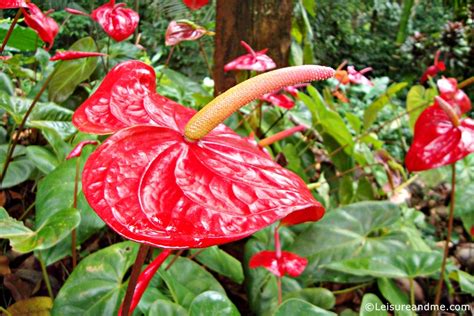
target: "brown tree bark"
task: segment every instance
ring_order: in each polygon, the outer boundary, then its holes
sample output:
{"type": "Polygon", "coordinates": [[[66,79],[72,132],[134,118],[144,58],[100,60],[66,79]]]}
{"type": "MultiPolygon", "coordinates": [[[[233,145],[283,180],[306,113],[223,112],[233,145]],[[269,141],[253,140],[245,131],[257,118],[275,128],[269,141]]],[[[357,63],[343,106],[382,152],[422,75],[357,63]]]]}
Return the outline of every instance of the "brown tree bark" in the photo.
{"type": "Polygon", "coordinates": [[[288,60],[291,41],[291,21],[293,6],[293,0],[217,0],[216,15],[216,32],[215,39],[214,68],[213,75],[215,82],[215,95],[219,94],[236,84],[235,78],[235,74],[231,72],[225,73],[223,69],[225,64],[237,57],[246,53],[245,49],[240,45],[240,41],[244,40],[256,51],[268,48],[268,55],[274,60],[278,67],[283,67],[288,65],[288,60]]]}

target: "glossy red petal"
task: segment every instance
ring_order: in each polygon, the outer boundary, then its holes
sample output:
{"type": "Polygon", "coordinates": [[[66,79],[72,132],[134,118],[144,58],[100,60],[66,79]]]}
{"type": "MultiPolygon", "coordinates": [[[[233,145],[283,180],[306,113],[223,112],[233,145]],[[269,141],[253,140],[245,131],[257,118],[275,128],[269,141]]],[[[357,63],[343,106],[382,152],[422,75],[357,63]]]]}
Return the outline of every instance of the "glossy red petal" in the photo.
{"type": "Polygon", "coordinates": [[[458,127],[454,126],[448,116],[439,106],[435,105],[427,108],[420,116],[415,124],[414,139],[405,159],[407,169],[411,171],[419,171],[431,169],[451,164],[463,158],[474,151],[474,120],[468,118],[461,120],[458,127]]]}
{"type": "Polygon", "coordinates": [[[150,126],[137,126],[120,131],[105,141],[91,156],[85,166],[83,176],[84,193],[91,206],[105,222],[120,234],[127,238],[159,247],[172,248],[196,248],[225,243],[245,237],[295,211],[304,210],[311,212],[321,207],[306,188],[305,183],[294,174],[275,163],[257,148],[233,135],[213,133],[194,143],[185,142],[182,131],[150,126]]]}
{"type": "MultiPolygon", "coordinates": [[[[154,92],[156,87],[155,78],[155,73],[153,68],[139,61],[128,61],[115,66],[107,75],[99,87],[74,113],[72,122],[80,131],[89,133],[102,134],[112,133],[129,126],[139,124],[146,124],[152,122],[144,107],[144,98],[154,92]]],[[[162,98],[160,101],[167,102],[167,98],[162,98]]]]}
{"type": "Polygon", "coordinates": [[[349,66],[347,67],[348,77],[349,79],[352,83],[364,85],[373,86],[373,83],[366,77],[360,72],[355,70],[354,66],[349,66]]]}
{"type": "Polygon", "coordinates": [[[67,60],[71,60],[83,58],[93,57],[106,56],[106,54],[97,52],[93,52],[73,51],[61,51],[56,53],[54,56],[50,58],[50,61],[67,60]]]}
{"type": "Polygon", "coordinates": [[[294,107],[295,103],[293,100],[286,95],[281,93],[268,93],[264,95],[260,98],[260,99],[269,103],[275,106],[277,106],[286,109],[290,109],[294,107]]]}
{"type": "Polygon", "coordinates": [[[64,10],[69,13],[75,15],[85,16],[89,16],[89,14],[85,12],[75,9],[67,7],[64,10]]]}
{"type": "Polygon", "coordinates": [[[307,259],[299,256],[290,252],[282,251],[280,258],[277,258],[275,251],[261,251],[252,257],[249,262],[249,267],[252,268],[263,267],[269,271],[276,276],[281,277],[287,274],[293,277],[297,277],[303,272],[306,267],[308,262],[307,259]]]}
{"type": "Polygon", "coordinates": [[[299,211],[294,212],[290,214],[284,218],[280,221],[280,224],[286,226],[290,226],[300,224],[307,222],[314,222],[318,221],[323,217],[325,210],[323,206],[321,205],[320,207],[299,211]]]}
{"type": "Polygon", "coordinates": [[[241,44],[249,53],[241,56],[228,63],[224,67],[224,71],[241,70],[249,70],[254,71],[261,72],[276,68],[275,62],[267,55],[266,56],[267,49],[258,52],[254,52],[252,48],[248,44],[241,40],[241,44]]]}
{"type": "Polygon", "coordinates": [[[178,44],[183,41],[193,41],[198,39],[208,33],[208,31],[202,27],[194,24],[187,21],[171,21],[166,31],[165,38],[165,44],[168,46],[173,46],[178,44]]]}
{"type": "Polygon", "coordinates": [[[80,142],[69,154],[66,158],[66,160],[67,160],[78,157],[81,155],[83,148],[87,145],[97,145],[98,143],[97,141],[91,140],[87,140],[80,142]]]}
{"type": "Polygon", "coordinates": [[[471,102],[469,98],[462,90],[457,88],[457,82],[455,78],[442,78],[437,81],[437,85],[439,90],[440,96],[442,98],[457,109],[458,114],[462,114],[466,113],[471,110],[471,102]]]}
{"type": "Polygon", "coordinates": [[[27,3],[25,7],[21,9],[23,13],[26,24],[36,32],[43,41],[49,44],[46,50],[48,50],[52,47],[55,38],[59,30],[59,26],[57,24],[54,19],[45,15],[37,6],[32,3],[27,3]]]}
{"type": "Polygon", "coordinates": [[[183,0],[183,3],[192,10],[196,10],[201,8],[209,3],[209,0],[183,0]]]}
{"type": "Polygon", "coordinates": [[[0,9],[11,9],[25,7],[27,6],[25,0],[2,0],[0,3],[0,9]]]}
{"type": "Polygon", "coordinates": [[[127,4],[123,3],[116,4],[112,1],[99,7],[92,12],[91,18],[100,24],[104,31],[115,40],[120,42],[126,39],[132,35],[137,27],[139,22],[139,17],[138,13],[128,8],[123,7],[127,4]]]}

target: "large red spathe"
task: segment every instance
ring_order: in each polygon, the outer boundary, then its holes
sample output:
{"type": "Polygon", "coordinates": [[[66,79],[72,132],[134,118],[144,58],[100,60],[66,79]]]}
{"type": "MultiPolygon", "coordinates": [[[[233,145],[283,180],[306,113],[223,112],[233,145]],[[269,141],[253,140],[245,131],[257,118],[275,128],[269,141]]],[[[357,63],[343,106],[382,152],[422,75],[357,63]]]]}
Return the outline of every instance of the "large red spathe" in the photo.
{"type": "Polygon", "coordinates": [[[245,237],[296,211],[312,212],[321,218],[325,210],[313,197],[299,177],[275,163],[266,155],[223,125],[219,126],[197,142],[186,141],[183,135],[184,126],[195,112],[155,93],[155,76],[152,68],[140,62],[132,61],[117,65],[104,80],[100,87],[75,113],[72,121],[81,131],[99,133],[118,132],[109,138],[91,155],[84,168],[83,175],[83,185],[85,196],[92,207],[109,226],[126,238],[158,247],[171,248],[196,248],[225,243],[245,237]]]}
{"type": "Polygon", "coordinates": [[[11,9],[25,7],[27,6],[25,0],[2,0],[0,3],[0,9],[11,9]]]}

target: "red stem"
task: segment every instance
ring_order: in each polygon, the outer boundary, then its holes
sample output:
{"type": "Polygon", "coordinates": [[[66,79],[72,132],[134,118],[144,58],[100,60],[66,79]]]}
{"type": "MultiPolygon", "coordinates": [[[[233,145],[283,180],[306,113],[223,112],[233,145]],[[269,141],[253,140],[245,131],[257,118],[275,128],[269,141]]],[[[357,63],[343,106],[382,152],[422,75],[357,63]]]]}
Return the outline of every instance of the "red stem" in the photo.
{"type": "Polygon", "coordinates": [[[21,9],[19,9],[16,14],[12,22],[2,43],[2,45],[0,49],[0,54],[2,54],[7,43],[14,29],[16,24],[22,13],[21,9]]]}
{"type": "Polygon", "coordinates": [[[162,264],[171,253],[173,251],[170,249],[164,249],[147,267],[139,276],[131,300],[131,304],[128,309],[128,314],[124,311],[127,309],[122,310],[122,307],[125,306],[125,301],[121,306],[117,315],[132,315],[141,298],[143,294],[150,282],[153,277],[162,264]]]}

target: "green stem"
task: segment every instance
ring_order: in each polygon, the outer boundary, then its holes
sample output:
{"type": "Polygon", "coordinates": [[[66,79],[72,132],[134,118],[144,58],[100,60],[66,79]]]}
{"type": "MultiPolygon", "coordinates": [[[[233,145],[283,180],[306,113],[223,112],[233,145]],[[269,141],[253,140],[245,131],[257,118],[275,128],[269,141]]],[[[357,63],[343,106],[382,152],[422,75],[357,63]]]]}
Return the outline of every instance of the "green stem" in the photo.
{"type": "Polygon", "coordinates": [[[455,162],[451,165],[452,167],[451,191],[450,200],[450,208],[448,222],[448,227],[447,236],[445,242],[443,257],[440,276],[437,286],[435,299],[434,304],[439,305],[441,298],[442,289],[444,281],[447,259],[449,251],[449,244],[450,244],[453,227],[454,214],[455,204],[455,193],[456,177],[456,173],[455,162]]]}
{"type": "Polygon", "coordinates": [[[288,109],[285,111],[280,113],[280,115],[278,119],[274,122],[273,123],[263,134],[261,138],[263,139],[271,129],[277,125],[284,117],[290,110],[288,109]]]}
{"type": "Polygon", "coordinates": [[[182,249],[180,249],[174,256],[173,258],[165,268],[165,271],[167,271],[176,261],[182,254],[185,251],[182,249]]]}
{"type": "Polygon", "coordinates": [[[0,311],[7,316],[13,316],[8,310],[0,306],[0,311]]]}
{"type": "Polygon", "coordinates": [[[21,9],[18,9],[18,10],[10,26],[4,39],[0,48],[0,54],[2,54],[4,50],[11,35],[12,34],[16,24],[22,13],[21,9]]]}
{"type": "MultiPolygon", "coordinates": [[[[171,48],[168,55],[164,65],[163,68],[167,68],[169,64],[173,53],[175,48],[175,46],[171,46],[171,48]]],[[[161,80],[164,73],[161,71],[160,70],[160,75],[157,81],[159,84],[161,80]]]]}
{"type": "Polygon", "coordinates": [[[108,72],[109,68],[109,63],[110,43],[111,41],[110,37],[108,37],[106,49],[106,55],[107,53],[106,60],[106,73],[108,72]]]}
{"type": "Polygon", "coordinates": [[[27,120],[29,116],[32,112],[35,106],[46,89],[51,80],[54,76],[56,72],[59,67],[59,63],[43,84],[40,90],[36,95],[30,106],[24,116],[19,126],[18,127],[17,134],[13,137],[12,142],[7,152],[6,158],[3,169],[2,173],[0,176],[0,184],[2,183],[6,175],[7,170],[12,158],[15,148],[19,141],[20,135],[24,128],[26,124],[27,120]]]}
{"type": "Polygon", "coordinates": [[[212,69],[207,55],[205,51],[203,43],[199,40],[198,42],[201,54],[202,54],[203,58],[208,70],[209,75],[212,79],[212,69]]]}
{"type": "Polygon", "coordinates": [[[410,304],[413,305],[415,304],[415,293],[414,282],[413,278],[409,278],[410,294],[410,304]]]}
{"type": "Polygon", "coordinates": [[[52,300],[54,300],[54,296],[49,278],[49,276],[47,272],[46,266],[43,260],[40,252],[38,252],[38,258],[37,258],[40,264],[43,276],[48,293],[48,294],[52,300]]]}
{"type": "Polygon", "coordinates": [[[331,292],[335,295],[343,294],[351,292],[368,286],[372,284],[372,282],[368,282],[356,286],[347,288],[345,289],[333,291],[331,292]]]}
{"type": "MultiPolygon", "coordinates": [[[[71,245],[72,266],[73,270],[76,267],[77,263],[77,255],[76,251],[77,235],[76,228],[74,228],[71,233],[71,240],[72,238],[71,245]]],[[[73,204],[73,208],[77,209],[77,205],[78,185],[79,179],[80,163],[80,159],[76,157],[76,169],[74,187],[73,204]]]]}

